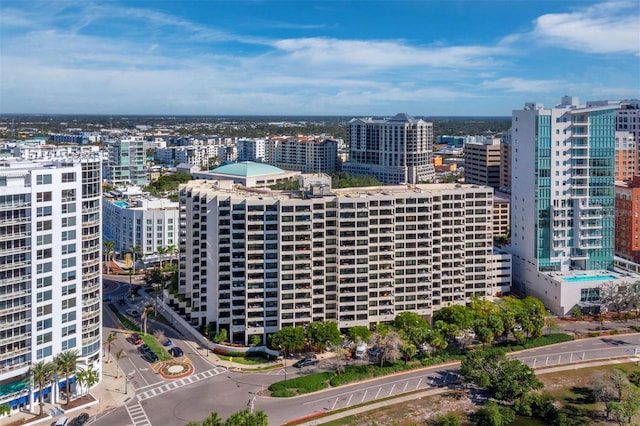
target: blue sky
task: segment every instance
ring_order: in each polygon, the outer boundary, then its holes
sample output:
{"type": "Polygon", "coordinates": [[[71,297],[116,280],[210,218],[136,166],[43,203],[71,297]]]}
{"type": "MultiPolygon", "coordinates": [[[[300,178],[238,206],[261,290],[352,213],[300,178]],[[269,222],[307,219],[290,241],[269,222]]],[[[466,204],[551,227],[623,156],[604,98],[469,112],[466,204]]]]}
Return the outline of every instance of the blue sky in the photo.
{"type": "Polygon", "coordinates": [[[181,0],[127,1],[46,1],[2,0],[0,4],[0,113],[28,113],[260,115],[391,115],[401,111],[418,116],[457,115],[507,115],[530,100],[555,105],[563,95],[574,95],[583,100],[640,98],[640,7],[638,0],[604,1],[571,0],[361,1],[346,0],[248,1],[181,0]]]}

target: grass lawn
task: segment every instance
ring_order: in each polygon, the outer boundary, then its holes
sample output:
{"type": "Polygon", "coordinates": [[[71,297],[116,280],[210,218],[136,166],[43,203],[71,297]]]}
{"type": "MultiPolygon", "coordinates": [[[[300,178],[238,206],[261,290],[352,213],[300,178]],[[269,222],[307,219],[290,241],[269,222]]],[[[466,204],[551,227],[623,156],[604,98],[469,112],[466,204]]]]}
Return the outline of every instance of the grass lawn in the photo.
{"type": "Polygon", "coordinates": [[[146,335],[141,335],[141,338],[158,357],[160,361],[168,361],[172,359],[172,357],[162,345],[161,346],[154,336],[148,334],[146,335]]]}
{"type": "Polygon", "coordinates": [[[225,361],[230,361],[232,357],[232,362],[245,365],[257,365],[266,363],[272,361],[263,356],[259,355],[238,355],[240,356],[234,355],[230,356],[226,355],[221,355],[217,354],[218,358],[225,361]]]}

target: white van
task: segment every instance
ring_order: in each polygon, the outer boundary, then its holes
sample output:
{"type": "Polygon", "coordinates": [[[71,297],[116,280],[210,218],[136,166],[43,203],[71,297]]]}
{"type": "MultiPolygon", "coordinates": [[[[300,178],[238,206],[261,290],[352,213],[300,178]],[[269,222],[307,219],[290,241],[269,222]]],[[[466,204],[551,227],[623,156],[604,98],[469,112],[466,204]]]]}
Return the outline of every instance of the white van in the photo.
{"type": "Polygon", "coordinates": [[[56,421],[55,426],[67,426],[69,419],[68,417],[64,416],[63,416],[56,421]]]}

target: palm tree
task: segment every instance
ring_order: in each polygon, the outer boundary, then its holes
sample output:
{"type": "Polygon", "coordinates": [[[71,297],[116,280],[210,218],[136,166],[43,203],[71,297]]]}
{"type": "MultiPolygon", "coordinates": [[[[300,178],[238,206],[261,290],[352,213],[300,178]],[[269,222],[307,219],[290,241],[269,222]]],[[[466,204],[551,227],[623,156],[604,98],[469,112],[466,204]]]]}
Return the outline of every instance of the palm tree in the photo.
{"type": "MultiPolygon", "coordinates": [[[[106,352],[105,356],[110,356],[111,354],[111,346],[113,342],[117,339],[116,335],[114,333],[110,333],[106,338],[104,343],[104,347],[105,345],[107,349],[107,354],[106,352]]],[[[109,361],[109,359],[107,359],[107,364],[109,361]]]]}
{"type": "Polygon", "coordinates": [[[163,247],[158,247],[156,250],[157,255],[158,253],[159,259],[159,269],[162,270],[163,268],[163,263],[162,265],[164,255],[168,253],[167,248],[163,247]]]}
{"type": "Polygon", "coordinates": [[[54,372],[54,366],[51,362],[39,361],[31,367],[29,371],[29,375],[33,380],[39,390],[39,415],[43,415],[43,393],[44,389],[52,380],[54,372]]]}
{"type": "Polygon", "coordinates": [[[125,353],[124,349],[120,349],[114,354],[114,358],[116,359],[116,365],[117,369],[116,374],[116,378],[120,377],[119,376],[119,360],[126,356],[126,351],[125,353]]]}
{"type": "Polygon", "coordinates": [[[135,275],[136,265],[137,260],[139,256],[141,253],[141,247],[137,245],[135,245],[130,248],[132,255],[132,261],[133,261],[132,265],[133,275],[135,275]]]}
{"type": "Polygon", "coordinates": [[[105,260],[107,267],[107,275],[110,271],[110,256],[115,246],[115,242],[110,240],[105,240],[107,241],[103,241],[103,246],[105,258],[105,260]]]}
{"type": "Polygon", "coordinates": [[[98,383],[99,379],[99,375],[98,371],[94,370],[92,365],[89,365],[88,369],[82,371],[84,378],[84,383],[86,386],[85,398],[88,395],[89,391],[94,385],[98,383]]]}
{"type": "Polygon", "coordinates": [[[68,350],[58,354],[54,359],[55,369],[62,374],[64,374],[66,380],[65,385],[66,396],[67,400],[66,404],[69,404],[70,400],[70,377],[75,374],[78,368],[79,359],[79,354],[78,350],[68,350]]]}
{"type": "Polygon", "coordinates": [[[174,245],[170,245],[166,247],[166,253],[170,255],[170,261],[173,265],[173,256],[178,253],[178,248],[174,245]]]}
{"type": "Polygon", "coordinates": [[[219,416],[217,412],[212,412],[209,416],[202,421],[202,426],[222,426],[225,424],[219,416]]]}
{"type": "Polygon", "coordinates": [[[152,306],[148,306],[144,308],[141,317],[143,320],[143,330],[145,336],[147,333],[147,319],[149,315],[150,312],[154,311],[153,307],[152,306]]]}

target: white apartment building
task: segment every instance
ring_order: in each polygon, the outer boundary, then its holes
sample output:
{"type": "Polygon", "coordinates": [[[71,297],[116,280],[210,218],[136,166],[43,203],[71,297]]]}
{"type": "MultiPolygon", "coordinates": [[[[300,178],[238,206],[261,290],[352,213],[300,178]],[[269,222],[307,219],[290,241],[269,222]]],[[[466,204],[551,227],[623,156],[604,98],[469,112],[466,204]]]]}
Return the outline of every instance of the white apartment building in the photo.
{"type": "Polygon", "coordinates": [[[101,155],[100,147],[95,145],[88,146],[86,145],[39,145],[16,143],[10,150],[13,157],[20,158],[27,160],[50,160],[63,159],[70,156],[76,156],[81,155],[85,156],[89,155],[93,156],[97,155],[101,155]]]}
{"type": "Polygon", "coordinates": [[[128,196],[126,192],[113,191],[105,195],[102,208],[104,228],[103,233],[103,241],[114,241],[114,251],[120,255],[132,252],[132,247],[138,247],[143,258],[157,253],[158,249],[173,246],[177,247],[178,237],[178,227],[179,207],[178,203],[165,199],[153,197],[147,194],[128,196]]]}
{"type": "Polygon", "coordinates": [[[255,334],[263,338],[285,326],[300,326],[312,321],[335,320],[341,329],[390,321],[401,311],[412,311],[427,317],[441,307],[469,302],[473,297],[491,297],[504,291],[504,268],[491,266],[493,188],[456,184],[408,185],[332,190],[329,176],[302,175],[301,191],[269,191],[235,186],[232,181],[193,181],[180,188],[180,263],[178,290],[182,301],[168,295],[178,310],[194,325],[212,324],[214,330],[227,329],[231,342],[247,344],[255,334]]]}
{"type": "Polygon", "coordinates": [[[414,118],[406,114],[400,113],[390,119],[353,119],[348,123],[347,134],[347,143],[349,151],[349,160],[341,165],[343,171],[354,174],[374,175],[382,182],[386,184],[396,184],[430,182],[435,178],[435,169],[433,163],[433,123],[414,118]]]}
{"type": "Polygon", "coordinates": [[[195,165],[204,170],[208,169],[211,163],[211,161],[218,158],[218,147],[213,145],[205,145],[201,146],[186,146],[162,148],[156,149],[154,155],[154,160],[163,164],[169,164],[174,165],[184,164],[195,165]]]}
{"type": "Polygon", "coordinates": [[[549,309],[558,314],[568,314],[575,306],[588,309],[593,302],[594,289],[604,281],[616,281],[619,277],[614,271],[614,184],[615,162],[615,112],[619,105],[609,104],[587,107],[580,105],[575,97],[563,97],[562,103],[551,109],[536,103],[527,103],[523,110],[513,110],[511,131],[512,143],[511,245],[509,249],[513,256],[513,284],[518,291],[540,298],[549,309]]]}
{"type": "Polygon", "coordinates": [[[266,141],[263,139],[240,139],[237,144],[238,150],[238,161],[268,162],[266,156],[266,141]]]}
{"type": "MultiPolygon", "coordinates": [[[[32,364],[41,361],[52,361],[57,354],[69,350],[77,350],[81,360],[101,372],[101,231],[101,161],[99,157],[69,157],[62,161],[37,161],[5,160],[0,163],[0,404],[8,404],[13,410],[28,406],[33,409],[35,387],[24,380],[32,364]]],[[[65,377],[56,377],[50,397],[53,402],[57,401],[59,383],[65,377]]]]}

